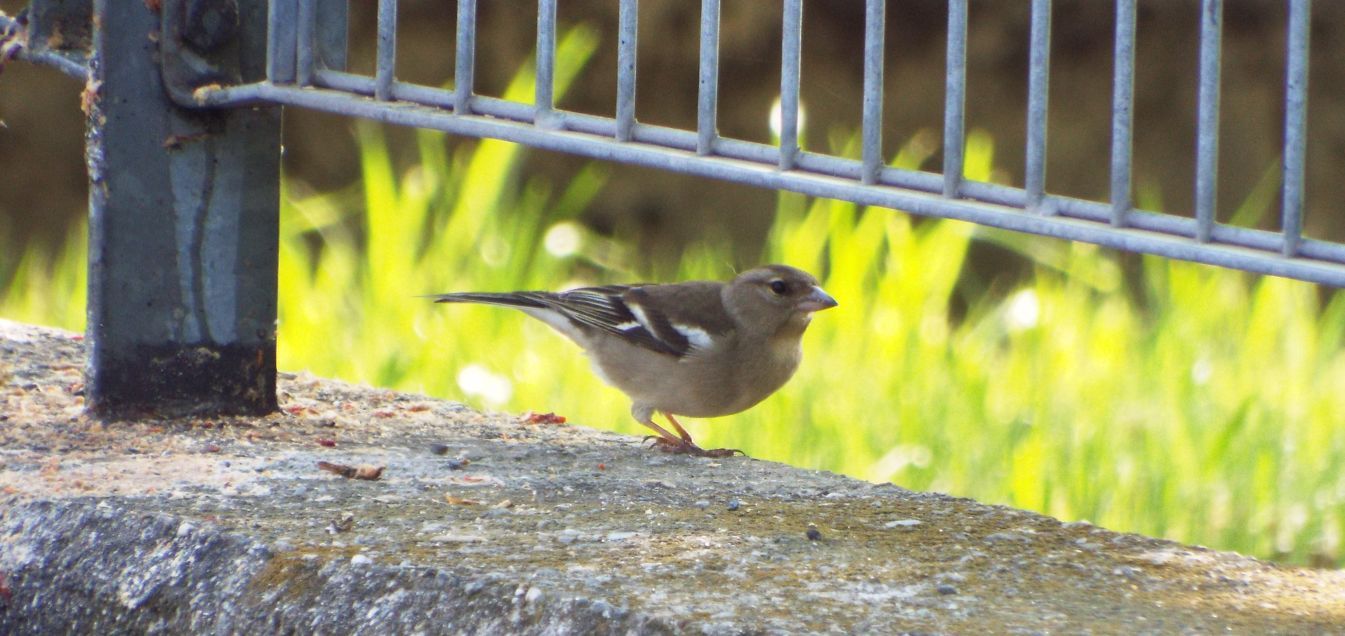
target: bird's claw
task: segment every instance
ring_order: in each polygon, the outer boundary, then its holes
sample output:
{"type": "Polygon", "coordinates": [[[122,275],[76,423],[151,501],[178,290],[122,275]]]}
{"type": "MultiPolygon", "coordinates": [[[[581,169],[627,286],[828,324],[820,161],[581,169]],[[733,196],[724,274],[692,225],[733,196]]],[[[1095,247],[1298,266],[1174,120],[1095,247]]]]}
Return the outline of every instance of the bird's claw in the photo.
{"type": "Polygon", "coordinates": [[[704,449],[690,441],[678,439],[674,440],[658,435],[649,435],[644,438],[645,443],[652,440],[652,446],[664,452],[683,454],[701,457],[722,458],[740,455],[746,456],[744,452],[738,449],[723,448],[719,449],[704,449]]]}

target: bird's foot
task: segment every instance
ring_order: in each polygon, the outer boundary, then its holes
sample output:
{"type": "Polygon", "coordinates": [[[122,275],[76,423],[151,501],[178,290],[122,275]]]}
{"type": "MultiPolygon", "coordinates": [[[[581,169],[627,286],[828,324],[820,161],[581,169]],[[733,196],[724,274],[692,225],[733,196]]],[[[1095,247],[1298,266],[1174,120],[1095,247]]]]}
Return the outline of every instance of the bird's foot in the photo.
{"type": "Polygon", "coordinates": [[[652,447],[668,453],[686,454],[699,457],[721,458],[739,455],[745,456],[744,452],[738,449],[704,449],[689,440],[679,439],[671,439],[657,435],[646,436],[645,441],[652,441],[652,447]]]}

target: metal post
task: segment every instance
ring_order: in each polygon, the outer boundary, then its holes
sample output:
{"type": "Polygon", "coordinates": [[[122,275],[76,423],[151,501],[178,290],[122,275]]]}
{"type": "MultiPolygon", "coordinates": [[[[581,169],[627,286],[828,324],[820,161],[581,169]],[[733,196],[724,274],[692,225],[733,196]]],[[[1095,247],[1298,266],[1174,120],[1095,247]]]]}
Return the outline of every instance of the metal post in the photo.
{"type": "Polygon", "coordinates": [[[539,0],[536,54],[535,103],[534,123],[541,125],[547,121],[554,107],[554,78],[556,43],[556,18],[557,0],[539,0]]]}
{"type": "Polygon", "coordinates": [[[618,51],[616,119],[615,140],[625,142],[631,141],[635,122],[636,64],[638,36],[638,0],[621,0],[619,7],[619,28],[618,51]]]}
{"type": "Polygon", "coordinates": [[[1136,31],[1136,0],[1117,0],[1114,51],[1111,162],[1111,224],[1116,227],[1124,226],[1133,207],[1132,191],[1134,63],[1136,31]]]}
{"type": "Polygon", "coordinates": [[[459,0],[457,16],[456,49],[454,91],[454,112],[458,115],[470,115],[474,90],[475,58],[476,44],[476,0],[459,0]]]}
{"type": "Polygon", "coordinates": [[[1302,222],[1306,166],[1307,120],[1307,100],[1311,6],[1310,0],[1293,0],[1289,5],[1288,44],[1285,107],[1285,132],[1282,199],[1282,229],[1284,236],[1282,252],[1285,256],[1296,256],[1302,244],[1302,222]]]}
{"type": "Polygon", "coordinates": [[[948,197],[957,197],[964,177],[966,59],[968,8],[967,0],[950,0],[947,39],[944,138],[944,179],[943,196],[948,197]]]}
{"type": "Polygon", "coordinates": [[[377,61],[375,89],[375,98],[382,102],[392,99],[392,88],[394,79],[396,56],[396,32],[397,4],[396,0],[380,0],[378,4],[377,19],[377,61]]]}
{"type": "Polygon", "coordinates": [[[880,171],[884,164],[881,141],[882,126],[885,10],[886,4],[884,0],[867,0],[866,5],[864,48],[864,70],[862,110],[862,162],[861,183],[868,185],[876,183],[880,171]]]}
{"type": "Polygon", "coordinates": [[[1195,215],[1197,220],[1196,241],[1207,242],[1211,240],[1216,217],[1218,162],[1218,136],[1219,124],[1221,45],[1223,6],[1222,0],[1204,0],[1201,7],[1199,68],[1195,197],[1195,215]]]}
{"type": "Polygon", "coordinates": [[[276,409],[275,338],[278,231],[280,107],[199,111],[175,107],[169,96],[159,62],[173,49],[187,49],[192,56],[230,58],[231,62],[217,71],[248,82],[263,79],[267,59],[266,0],[202,0],[184,11],[178,0],[164,0],[163,17],[147,3],[95,0],[93,78],[89,100],[88,162],[91,181],[88,338],[92,346],[88,372],[89,407],[97,414],[265,413],[276,409]],[[152,45],[173,19],[172,32],[182,38],[171,46],[152,45]]]}
{"type": "Polygon", "coordinates": [[[785,0],[783,7],[781,93],[780,152],[778,165],[781,170],[793,169],[800,151],[799,136],[799,109],[802,15],[803,7],[802,0],[785,0]]]}
{"type": "Polygon", "coordinates": [[[1047,213],[1051,210],[1044,210],[1047,143],[1047,118],[1049,98],[1050,35],[1051,29],[1051,0],[1032,0],[1031,15],[1028,96],[1028,115],[1026,129],[1027,142],[1025,174],[1026,210],[1038,213],[1047,213]]]}
{"type": "Polygon", "coordinates": [[[717,120],[719,52],[720,0],[702,0],[700,39],[698,112],[697,120],[698,128],[697,155],[707,155],[714,152],[714,146],[718,136],[717,120]]]}
{"type": "Polygon", "coordinates": [[[302,86],[311,86],[316,69],[315,50],[318,14],[317,5],[317,0],[300,0],[298,10],[296,43],[297,73],[297,81],[302,86]]]}

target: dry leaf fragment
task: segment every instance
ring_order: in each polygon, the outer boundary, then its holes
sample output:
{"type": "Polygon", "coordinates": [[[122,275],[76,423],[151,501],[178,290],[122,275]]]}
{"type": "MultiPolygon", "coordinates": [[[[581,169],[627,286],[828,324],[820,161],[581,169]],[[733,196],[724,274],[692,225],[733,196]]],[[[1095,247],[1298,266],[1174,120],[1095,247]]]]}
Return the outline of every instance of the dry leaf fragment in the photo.
{"type": "Polygon", "coordinates": [[[547,412],[543,413],[534,411],[529,411],[522,416],[523,422],[529,424],[561,425],[566,423],[566,418],[553,412],[547,412]]]}
{"type": "Polygon", "coordinates": [[[319,469],[336,474],[346,478],[366,480],[379,480],[385,467],[381,466],[364,465],[357,467],[323,461],[319,461],[317,465],[319,469]]]}

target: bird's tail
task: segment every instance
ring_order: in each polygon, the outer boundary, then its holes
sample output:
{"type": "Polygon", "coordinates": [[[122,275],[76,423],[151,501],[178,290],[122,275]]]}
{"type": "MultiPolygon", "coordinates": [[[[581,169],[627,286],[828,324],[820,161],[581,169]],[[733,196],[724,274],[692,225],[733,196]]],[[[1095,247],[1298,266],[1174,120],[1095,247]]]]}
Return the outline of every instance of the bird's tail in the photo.
{"type": "Polygon", "coordinates": [[[541,299],[547,294],[543,292],[523,292],[503,293],[463,292],[427,296],[437,303],[476,303],[525,308],[546,308],[547,304],[541,299]]]}

